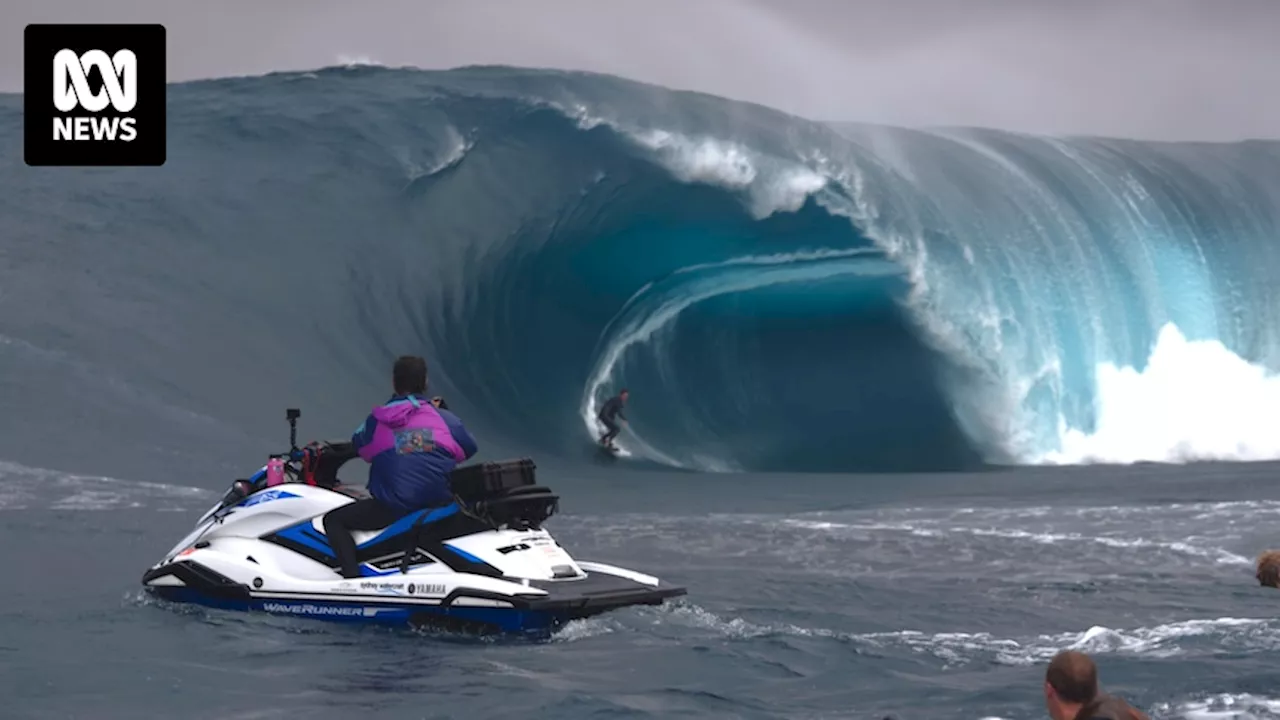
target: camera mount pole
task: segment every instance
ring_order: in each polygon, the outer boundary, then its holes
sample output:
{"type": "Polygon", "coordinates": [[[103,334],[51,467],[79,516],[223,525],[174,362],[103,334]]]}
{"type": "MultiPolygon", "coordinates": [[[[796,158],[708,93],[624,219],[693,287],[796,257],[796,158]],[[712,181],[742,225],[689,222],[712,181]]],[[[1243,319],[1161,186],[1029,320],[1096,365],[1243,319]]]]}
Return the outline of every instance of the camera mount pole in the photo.
{"type": "Polygon", "coordinates": [[[294,408],[288,408],[286,411],[286,417],[290,425],[290,443],[291,451],[298,451],[296,443],[297,421],[300,416],[300,409],[294,408]]]}

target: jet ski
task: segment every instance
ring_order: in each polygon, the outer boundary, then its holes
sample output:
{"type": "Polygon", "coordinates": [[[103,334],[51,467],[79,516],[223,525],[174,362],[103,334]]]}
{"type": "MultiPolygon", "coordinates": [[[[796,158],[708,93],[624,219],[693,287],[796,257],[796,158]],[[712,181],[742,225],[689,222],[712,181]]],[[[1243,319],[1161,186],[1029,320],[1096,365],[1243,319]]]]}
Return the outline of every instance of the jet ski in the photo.
{"type": "Polygon", "coordinates": [[[568,622],[633,605],[657,605],[688,592],[650,575],[607,564],[575,560],[542,526],[559,508],[559,497],[536,482],[536,465],[528,458],[460,466],[449,476],[454,501],[447,506],[417,511],[380,530],[354,533],[363,577],[344,580],[321,523],[326,512],[369,495],[361,488],[341,485],[336,472],[345,462],[358,456],[350,442],[314,442],[300,449],[296,443],[298,409],[288,409],[291,450],[269,456],[268,463],[248,478],[235,480],[223,498],[201,516],[192,531],[141,577],[147,592],[169,601],[220,608],[345,622],[420,626],[461,632],[535,634],[551,633],[568,622]]]}

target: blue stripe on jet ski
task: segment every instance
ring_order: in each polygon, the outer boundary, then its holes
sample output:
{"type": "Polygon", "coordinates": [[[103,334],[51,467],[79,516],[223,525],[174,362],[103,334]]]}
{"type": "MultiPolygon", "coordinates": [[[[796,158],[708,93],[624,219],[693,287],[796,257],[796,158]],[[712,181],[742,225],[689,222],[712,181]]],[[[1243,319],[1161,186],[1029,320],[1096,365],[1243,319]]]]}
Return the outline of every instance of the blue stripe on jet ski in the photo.
{"type": "Polygon", "coordinates": [[[315,529],[313,525],[308,524],[303,527],[303,532],[313,541],[331,550],[331,546],[328,542],[327,536],[315,529]]]}
{"type": "MultiPolygon", "coordinates": [[[[401,518],[370,539],[358,545],[358,549],[363,549],[408,531],[425,514],[421,524],[430,524],[456,514],[460,508],[454,503],[444,507],[414,512],[401,518]]],[[[326,537],[315,529],[310,519],[281,530],[276,533],[279,537],[293,541],[322,553],[333,558],[334,554],[326,537]]]]}
{"type": "Polygon", "coordinates": [[[253,494],[238,503],[237,506],[242,507],[248,507],[280,499],[293,498],[300,497],[296,494],[282,489],[277,489],[253,494]]]}
{"type": "Polygon", "coordinates": [[[282,538],[287,539],[331,557],[335,556],[325,538],[314,531],[309,519],[299,524],[278,531],[276,535],[282,538]]]}
{"type": "Polygon", "coordinates": [[[358,549],[366,548],[394,536],[410,530],[419,518],[423,518],[421,524],[424,525],[439,521],[457,513],[459,509],[455,502],[449,505],[434,509],[417,511],[403,517],[387,527],[377,535],[358,545],[358,549]]]}
{"type": "Polygon", "coordinates": [[[483,565],[487,564],[485,561],[473,555],[450,544],[445,543],[445,546],[450,550],[467,560],[473,563],[483,565]]]}

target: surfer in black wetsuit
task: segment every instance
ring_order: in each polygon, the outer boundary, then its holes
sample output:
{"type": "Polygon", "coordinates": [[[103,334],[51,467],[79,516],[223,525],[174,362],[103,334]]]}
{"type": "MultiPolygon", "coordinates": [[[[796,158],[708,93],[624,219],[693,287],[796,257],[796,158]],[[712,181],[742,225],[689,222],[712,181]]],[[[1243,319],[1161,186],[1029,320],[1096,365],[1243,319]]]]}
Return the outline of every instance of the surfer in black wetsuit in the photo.
{"type": "Polygon", "coordinates": [[[606,432],[598,439],[601,445],[612,449],[616,447],[612,444],[614,439],[620,431],[620,426],[617,420],[619,417],[623,423],[628,421],[623,412],[623,408],[629,396],[629,391],[624,388],[615,396],[605,402],[597,414],[597,419],[605,426],[606,432]]]}

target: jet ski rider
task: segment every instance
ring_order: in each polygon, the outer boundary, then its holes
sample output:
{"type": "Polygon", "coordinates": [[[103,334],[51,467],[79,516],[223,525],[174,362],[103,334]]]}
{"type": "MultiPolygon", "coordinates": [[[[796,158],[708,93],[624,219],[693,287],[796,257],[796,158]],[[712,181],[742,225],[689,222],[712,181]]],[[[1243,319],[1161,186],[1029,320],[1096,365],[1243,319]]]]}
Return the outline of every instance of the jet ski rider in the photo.
{"type": "Polygon", "coordinates": [[[382,406],[375,408],[351,439],[360,456],[371,464],[367,488],[372,497],[352,502],[329,512],[323,518],[325,532],[346,578],[361,577],[352,530],[378,530],[417,510],[448,505],[453,500],[447,477],[457,464],[472,457],[478,450],[476,442],[457,416],[426,399],[427,367],[424,358],[404,355],[395,361],[392,372],[393,396],[382,406]]]}

